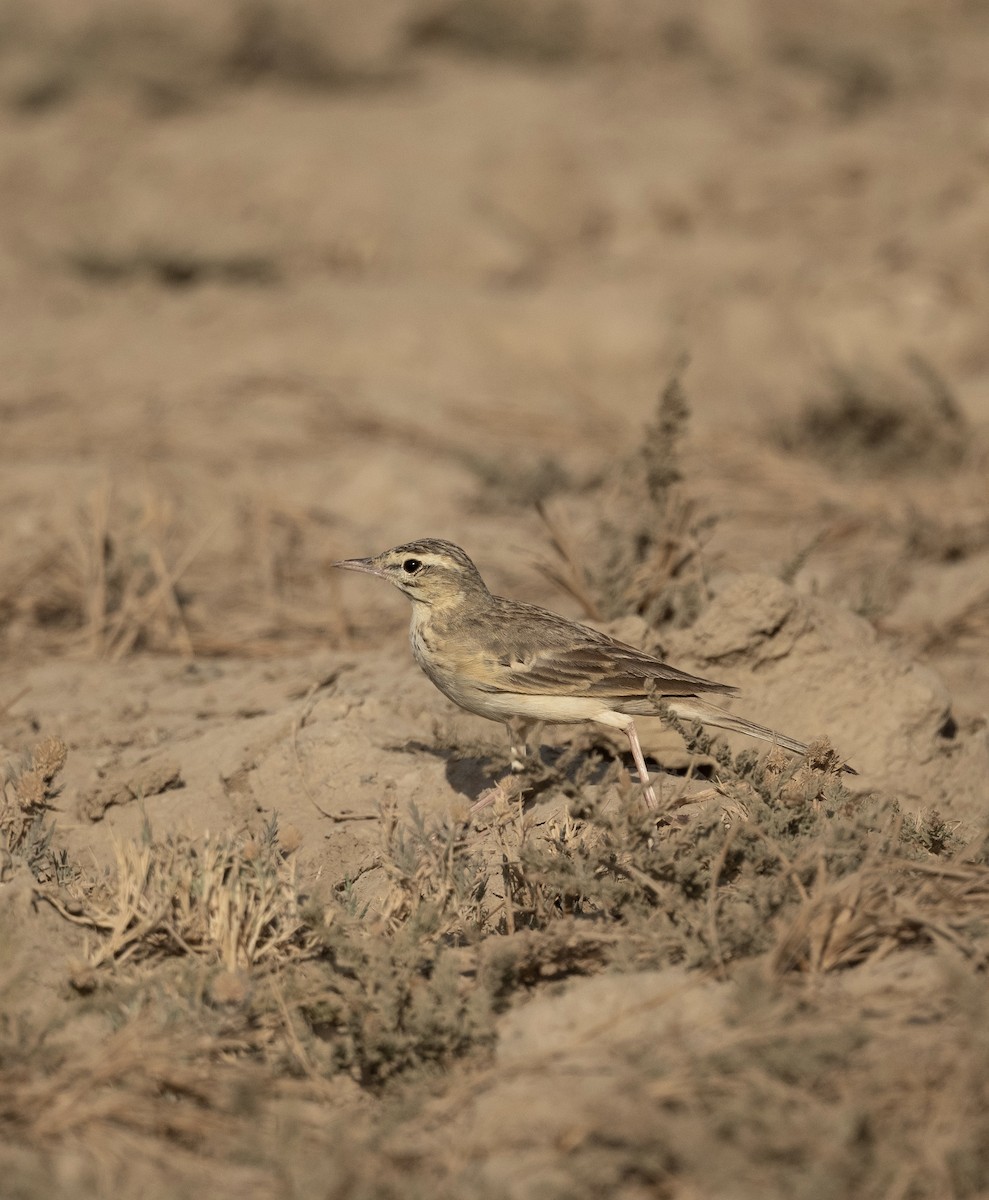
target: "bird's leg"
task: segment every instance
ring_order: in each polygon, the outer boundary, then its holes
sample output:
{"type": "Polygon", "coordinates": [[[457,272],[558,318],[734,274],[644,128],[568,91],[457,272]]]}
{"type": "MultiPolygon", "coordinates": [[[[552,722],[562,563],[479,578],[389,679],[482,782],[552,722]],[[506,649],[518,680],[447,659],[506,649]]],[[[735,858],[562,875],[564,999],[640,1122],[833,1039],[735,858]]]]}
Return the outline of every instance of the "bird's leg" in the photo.
{"type": "Polygon", "coordinates": [[[510,748],[510,769],[515,774],[521,774],[525,769],[528,750],[526,735],[528,726],[526,722],[517,718],[512,718],[505,724],[508,732],[510,748]]]}
{"type": "Polygon", "coordinates": [[[511,771],[517,775],[526,771],[529,754],[528,740],[531,735],[536,739],[542,723],[518,717],[513,717],[506,722],[510,743],[511,771]]]}
{"type": "Polygon", "coordinates": [[[642,751],[634,724],[631,720],[625,730],[630,743],[631,750],[640,781],[644,786],[643,794],[648,808],[655,809],[659,807],[657,799],[650,782],[642,751]]]}
{"type": "Polygon", "coordinates": [[[510,745],[510,758],[511,776],[485,790],[470,809],[471,815],[491,805],[497,798],[515,799],[523,792],[524,786],[516,777],[525,773],[529,756],[528,737],[538,733],[542,723],[527,720],[523,718],[513,717],[506,722],[510,745]]]}

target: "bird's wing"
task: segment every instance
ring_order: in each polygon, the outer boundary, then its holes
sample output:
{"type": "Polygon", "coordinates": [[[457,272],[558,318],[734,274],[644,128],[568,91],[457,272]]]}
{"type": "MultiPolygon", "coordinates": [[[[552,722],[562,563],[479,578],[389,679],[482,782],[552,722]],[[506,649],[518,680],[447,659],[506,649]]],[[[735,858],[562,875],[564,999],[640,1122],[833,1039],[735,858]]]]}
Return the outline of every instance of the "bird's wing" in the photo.
{"type": "Polygon", "coordinates": [[[736,688],[694,676],[670,666],[635,648],[602,636],[600,640],[588,638],[567,646],[544,646],[527,653],[501,656],[489,668],[486,690],[525,694],[611,698],[617,700],[696,695],[700,693],[733,693],[736,688]]]}

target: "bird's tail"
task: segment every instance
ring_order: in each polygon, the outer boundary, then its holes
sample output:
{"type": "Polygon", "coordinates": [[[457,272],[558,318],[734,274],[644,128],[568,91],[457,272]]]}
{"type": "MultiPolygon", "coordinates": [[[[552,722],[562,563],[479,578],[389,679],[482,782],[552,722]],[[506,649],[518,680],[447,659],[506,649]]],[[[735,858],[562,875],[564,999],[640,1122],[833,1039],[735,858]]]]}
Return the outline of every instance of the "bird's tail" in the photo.
{"type": "Polygon", "coordinates": [[[795,754],[804,755],[809,751],[806,744],[766,727],[756,724],[705,701],[692,697],[665,697],[664,704],[676,716],[683,720],[700,722],[704,725],[744,734],[779,746],[795,754]]]}

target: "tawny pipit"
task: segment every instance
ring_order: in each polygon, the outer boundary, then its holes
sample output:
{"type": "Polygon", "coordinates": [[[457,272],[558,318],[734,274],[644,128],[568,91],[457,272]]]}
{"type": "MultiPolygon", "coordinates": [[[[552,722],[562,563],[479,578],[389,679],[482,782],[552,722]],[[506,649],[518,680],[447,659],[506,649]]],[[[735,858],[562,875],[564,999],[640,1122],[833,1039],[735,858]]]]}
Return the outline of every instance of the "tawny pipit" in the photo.
{"type": "Polygon", "coordinates": [[[431,681],[455,704],[483,717],[508,723],[514,741],[513,721],[567,723],[590,720],[625,731],[649,807],[658,807],[632,717],[657,714],[662,704],[679,718],[753,736],[803,755],[807,745],[711,705],[700,697],[706,693],[734,694],[738,688],[689,675],[631,646],[541,608],[491,594],[468,555],[452,542],[423,538],[368,558],[339,561],[334,566],[384,577],[412,599],[410,638],[414,658],[431,681]]]}

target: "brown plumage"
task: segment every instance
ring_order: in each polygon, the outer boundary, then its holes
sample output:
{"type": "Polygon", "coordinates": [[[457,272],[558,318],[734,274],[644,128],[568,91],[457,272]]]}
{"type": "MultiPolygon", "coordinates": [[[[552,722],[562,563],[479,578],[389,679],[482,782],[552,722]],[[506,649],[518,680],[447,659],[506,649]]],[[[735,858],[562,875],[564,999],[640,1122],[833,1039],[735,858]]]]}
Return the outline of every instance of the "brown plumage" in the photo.
{"type": "Polygon", "coordinates": [[[737,688],[688,674],[620,641],[539,607],[491,594],[467,553],[453,543],[437,539],[421,539],[368,558],[341,561],[333,565],[386,578],[414,602],[409,636],[415,658],[432,682],[458,706],[484,717],[507,722],[514,741],[513,721],[567,723],[590,720],[621,729],[627,734],[648,804],[657,807],[632,717],[657,714],[661,704],[683,719],[747,734],[804,755],[805,744],[718,708],[703,698],[706,694],[735,694],[737,688]]]}

